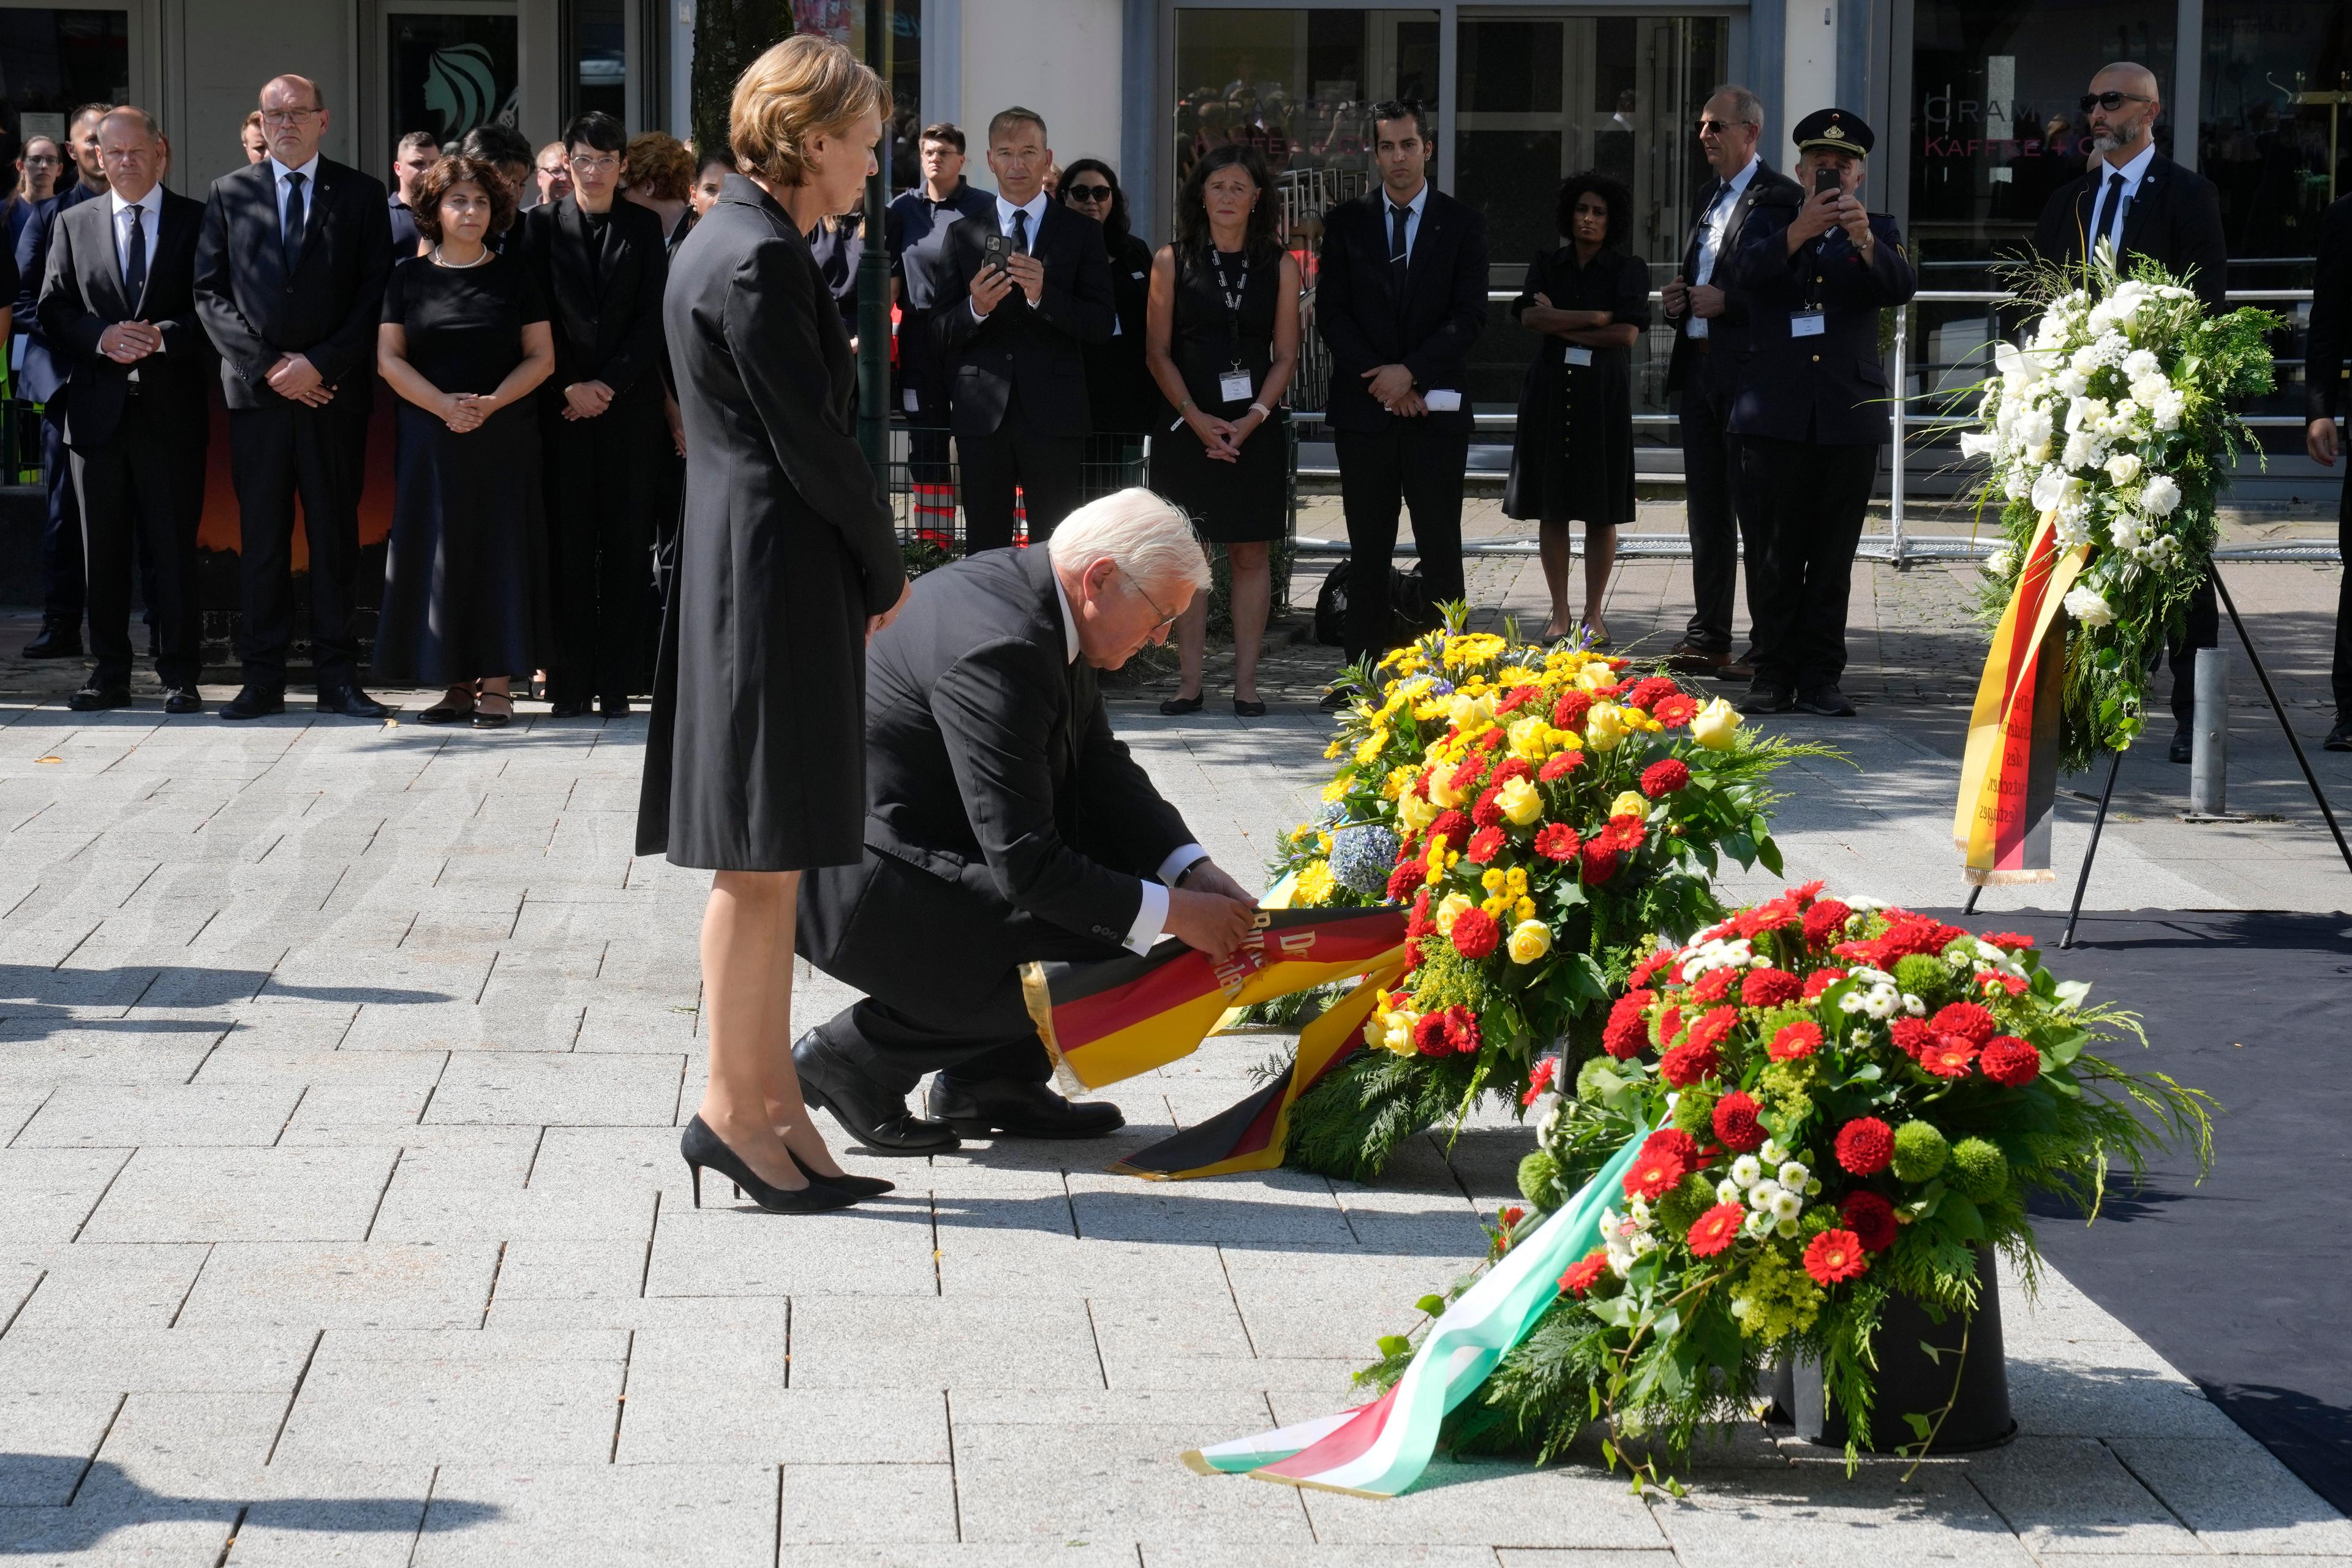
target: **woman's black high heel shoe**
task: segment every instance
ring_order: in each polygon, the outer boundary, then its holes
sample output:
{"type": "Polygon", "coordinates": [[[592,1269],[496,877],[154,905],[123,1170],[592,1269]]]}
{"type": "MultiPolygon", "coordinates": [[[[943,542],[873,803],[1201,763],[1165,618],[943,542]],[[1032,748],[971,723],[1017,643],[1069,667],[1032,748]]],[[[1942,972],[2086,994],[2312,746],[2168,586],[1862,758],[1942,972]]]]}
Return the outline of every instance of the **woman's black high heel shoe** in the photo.
{"type": "Polygon", "coordinates": [[[838,1175],[822,1175],[812,1169],[788,1147],[786,1151],[797,1167],[811,1184],[830,1185],[856,1198],[877,1196],[895,1191],[895,1184],[884,1179],[845,1173],[838,1175]]]}
{"type": "Polygon", "coordinates": [[[846,1207],[857,1201],[857,1194],[812,1179],[806,1188],[794,1190],[773,1187],[761,1180],[737,1154],[697,1114],[681,1132],[680,1152],[691,1171],[695,1205],[698,1209],[701,1170],[710,1168],[729,1179],[740,1194],[748,1194],[763,1211],[779,1214],[814,1214],[846,1207]]]}

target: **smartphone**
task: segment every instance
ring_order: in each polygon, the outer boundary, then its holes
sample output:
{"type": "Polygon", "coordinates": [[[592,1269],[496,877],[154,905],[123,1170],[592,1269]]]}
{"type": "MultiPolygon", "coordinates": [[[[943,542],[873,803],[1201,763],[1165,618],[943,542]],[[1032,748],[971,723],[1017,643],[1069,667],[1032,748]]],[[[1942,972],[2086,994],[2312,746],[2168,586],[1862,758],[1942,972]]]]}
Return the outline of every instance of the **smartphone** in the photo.
{"type": "Polygon", "coordinates": [[[1816,170],[1815,195],[1842,190],[1842,176],[1834,166],[1822,165],[1816,170]]]}
{"type": "Polygon", "coordinates": [[[1008,261],[1013,251],[1010,238],[1001,234],[986,236],[983,241],[983,268],[992,267],[1000,270],[1008,269],[1008,261]]]}

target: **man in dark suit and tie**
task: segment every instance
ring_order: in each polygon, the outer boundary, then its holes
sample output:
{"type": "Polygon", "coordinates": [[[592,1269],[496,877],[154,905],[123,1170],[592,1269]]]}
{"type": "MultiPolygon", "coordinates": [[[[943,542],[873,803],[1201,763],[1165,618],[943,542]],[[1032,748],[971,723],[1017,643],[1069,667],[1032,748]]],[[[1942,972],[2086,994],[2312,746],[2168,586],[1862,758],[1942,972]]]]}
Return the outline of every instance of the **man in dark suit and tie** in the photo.
{"type": "Polygon", "coordinates": [[[929,321],[947,370],[950,426],[961,465],[969,553],[1014,542],[1014,489],[1022,489],[1032,544],[1042,542],[1081,500],[1085,437],[1092,432],[1083,349],[1109,340],[1116,317],[1110,271],[1100,225],[1051,199],[1043,183],[1053,160],[1045,123],[1035,112],[1017,106],[996,114],[989,127],[988,163],[998,183],[997,196],[949,228],[929,321]],[[1006,245],[1002,267],[989,262],[989,243],[1000,236],[1006,245]]]}
{"type": "Polygon", "coordinates": [[[1695,604],[1684,637],[1666,656],[1670,668],[1732,679],[1753,679],[1754,670],[1733,655],[1733,617],[1743,553],[1751,642],[1760,616],[1768,556],[1761,525],[1741,487],[1738,439],[1730,430],[1730,413],[1748,349],[1748,302],[1731,274],[1750,217],[1764,198],[1796,196],[1796,184],[1770,168],[1757,151],[1765,113],[1759,98],[1743,86],[1718,87],[1700,111],[1699,142],[1715,177],[1699,195],[1691,236],[1678,273],[1661,291],[1664,315],[1676,330],[1665,385],[1681,395],[1678,409],[1695,604]]]}
{"type": "Polygon", "coordinates": [[[143,563],[167,713],[200,712],[196,549],[209,429],[206,381],[212,354],[194,310],[194,279],[204,205],[164,190],[159,181],[165,152],[159,127],[142,109],[121,105],[103,117],[100,136],[110,192],[60,216],[56,226],[39,310],[45,333],[72,366],[63,395],[63,426],[82,524],[94,671],[68,705],[77,712],[127,707],[132,657],[129,620],[134,558],[143,563]]]}
{"type": "MultiPolygon", "coordinates": [[[[2138,63],[2118,62],[2101,68],[2080,104],[2087,118],[2095,154],[2083,176],[2053,192],[2037,224],[2032,247],[2041,258],[2077,264],[2104,239],[2126,276],[2132,258],[2145,256],[2185,279],[2210,312],[2226,311],[2228,247],[2216,186],[2157,151],[2152,130],[2163,109],[2155,75],[2138,63]]],[[[2218,631],[2217,600],[2209,572],[2187,606],[2183,634],[2168,651],[2173,678],[2171,706],[2178,725],[2167,754],[2176,763],[2190,762],[2193,726],[2195,649],[2215,646],[2218,631]]]]}
{"type": "Polygon", "coordinates": [[[955,1148],[960,1136],[1097,1137],[1123,1124],[1116,1106],[1071,1103],[1047,1087],[1051,1065],[1025,1006],[1018,966],[1028,961],[1102,959],[1148,952],[1165,934],[1221,959],[1248,932],[1255,902],[1209,858],[1113,732],[1095,677],[1156,642],[1208,582],[1207,565],[1182,512],[1147,490],[1131,488],[1074,510],[1047,546],[978,553],[920,578],[903,613],[867,644],[866,711],[867,810],[863,863],[803,874],[796,937],[799,953],[867,996],[801,1038],[793,1053],[804,1096],[870,1148],[915,1154],[955,1148]],[[932,1070],[928,1119],[908,1114],[906,1095],[932,1070]]]}
{"type": "Polygon", "coordinates": [[[15,329],[26,335],[22,366],[16,378],[15,395],[26,402],[48,407],[41,427],[41,460],[47,500],[43,541],[44,602],[42,632],[21,650],[29,658],[80,657],[86,587],[79,512],[62,430],[62,394],[71,369],[68,357],[58,352],[40,326],[37,309],[56,222],[62,214],[106,194],[107,184],[98,144],[98,125],[111,106],[96,102],[78,107],[69,117],[67,153],[73,172],[53,196],[34,207],[18,237],[16,255],[15,329]]]}
{"type": "Polygon", "coordinates": [[[394,264],[419,254],[420,236],[411,209],[424,176],[440,158],[439,142],[428,132],[408,132],[398,140],[393,170],[394,186],[388,195],[388,215],[391,235],[391,252],[394,264]]]}
{"type": "MultiPolygon", "coordinates": [[[[1330,210],[1319,255],[1316,324],[1334,359],[1323,418],[1334,434],[1350,551],[1343,646],[1349,664],[1386,649],[1391,626],[1391,574],[1401,508],[1410,510],[1422,576],[1436,602],[1465,597],[1460,534],[1464,482],[1474,419],[1467,391],[1466,353],[1486,324],[1489,263],[1484,216],[1431,185],[1426,168],[1433,152],[1428,115],[1417,102],[1380,103],[1371,109],[1380,187],[1330,210]]],[[[1343,682],[1323,697],[1327,710],[1345,706],[1352,692],[1343,682]]]]}
{"type": "Polygon", "coordinates": [[[221,379],[229,412],[232,471],[240,510],[242,689],[219,713],[236,721],[283,711],[287,656],[294,636],[291,543],[299,493],[309,554],[309,611],[319,710],[376,720],[389,711],[359,687],[352,616],[359,549],[357,522],[382,298],[391,264],[387,194],[381,182],[319,153],[329,114],[315,83],[290,74],[268,82],[258,99],[268,157],[215,180],[208,196],[194,285],[199,315],[222,363],[221,379]]]}
{"type": "Polygon", "coordinates": [[[626,715],[644,670],[656,479],[670,440],[664,408],[662,305],[667,258],[659,217],[649,209],[616,199],[625,137],[617,120],[592,110],[575,117],[563,132],[572,184],[568,195],[523,215],[520,255],[537,278],[551,313],[557,367],[539,391],[546,459],[557,657],[548,665],[547,696],[555,718],[584,716],[593,700],[605,718],[626,715]]]}

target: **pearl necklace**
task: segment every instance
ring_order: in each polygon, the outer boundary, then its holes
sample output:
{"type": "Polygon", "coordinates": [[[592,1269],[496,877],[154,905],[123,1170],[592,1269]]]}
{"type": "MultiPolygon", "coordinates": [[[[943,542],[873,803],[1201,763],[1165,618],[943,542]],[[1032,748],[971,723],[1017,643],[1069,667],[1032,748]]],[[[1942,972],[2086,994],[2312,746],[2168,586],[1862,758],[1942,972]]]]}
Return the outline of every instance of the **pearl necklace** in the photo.
{"type": "Polygon", "coordinates": [[[431,254],[436,264],[453,269],[467,269],[483,264],[494,254],[485,247],[482,253],[473,262],[457,263],[446,259],[441,247],[436,245],[431,254]]]}

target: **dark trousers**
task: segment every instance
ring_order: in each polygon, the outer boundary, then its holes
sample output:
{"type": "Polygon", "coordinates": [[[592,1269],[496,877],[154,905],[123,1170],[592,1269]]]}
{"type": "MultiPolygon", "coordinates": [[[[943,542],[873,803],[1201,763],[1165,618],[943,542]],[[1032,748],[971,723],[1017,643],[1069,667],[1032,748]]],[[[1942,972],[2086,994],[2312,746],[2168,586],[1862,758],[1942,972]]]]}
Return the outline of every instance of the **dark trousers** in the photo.
{"type": "Polygon", "coordinates": [[[86,605],[86,570],[79,509],[62,430],[62,395],[43,415],[40,431],[42,476],[47,493],[42,548],[44,623],[78,632],[86,605]]]}
{"type": "Polygon", "coordinates": [[[1749,437],[1741,442],[1742,471],[1764,542],[1762,556],[1769,568],[1752,625],[1757,681],[1803,691],[1838,683],[1846,666],[1845,636],[1852,570],[1881,450],[1876,445],[1824,445],[1749,437]]]}
{"type": "Polygon", "coordinates": [[[1391,574],[1402,507],[1410,510],[1421,574],[1434,604],[1465,597],[1461,542],[1461,519],[1469,433],[1426,426],[1424,420],[1404,420],[1382,433],[1334,430],[1350,560],[1347,621],[1343,632],[1344,655],[1350,663],[1388,647],[1391,626],[1391,574]]]}
{"type": "Polygon", "coordinates": [[[924,486],[948,486],[955,482],[950,465],[950,438],[942,416],[914,414],[908,416],[910,482],[924,486]]]}
{"type": "Polygon", "coordinates": [[[308,549],[309,615],[316,682],[321,689],[354,682],[358,651],[351,625],[358,558],[357,510],[363,482],[368,409],[348,384],[333,402],[320,409],[274,396],[269,405],[230,412],[232,475],[240,511],[241,631],[239,651],[246,685],[270,689],[283,689],[295,618],[290,551],[298,495],[308,549]]]}
{"type": "Polygon", "coordinates": [[[551,611],[557,633],[557,658],[548,666],[548,697],[551,702],[625,698],[642,683],[653,569],[652,550],[661,442],[668,440],[658,401],[639,398],[591,420],[565,420],[552,408],[542,411],[547,449],[551,611]]]}
{"type": "MultiPolygon", "coordinates": [[[[2185,728],[2194,722],[2194,668],[2197,649],[2217,647],[2219,607],[2210,564],[2186,606],[2182,636],[2168,646],[2169,664],[2173,679],[2170,705],[2178,724],[2185,728]]],[[[2341,703],[2343,658],[2341,652],[2344,633],[2339,615],[2336,682],[2341,703]]]]}
{"type": "Polygon", "coordinates": [[[151,411],[147,400],[134,395],[127,403],[117,428],[103,444],[71,454],[72,476],[82,522],[83,554],[87,563],[90,650],[97,663],[89,684],[105,689],[127,686],[134,659],[128,622],[134,563],[140,570],[154,629],[157,673],[166,689],[194,686],[200,672],[200,633],[196,542],[206,459],[205,411],[198,405],[193,430],[187,426],[185,408],[151,411]]]}
{"type": "MultiPolygon", "coordinates": [[[[2339,591],[2332,673],[2332,683],[2338,723],[2352,719],[2352,568],[2339,572],[2339,591]]],[[[2352,563],[2352,484],[2346,484],[2339,507],[2339,550],[2342,560],[2352,563]]]]}
{"type": "Polygon", "coordinates": [[[1743,552],[1747,567],[1747,606],[1753,641],[1760,618],[1768,553],[1763,529],[1742,492],[1740,439],[1727,429],[1736,386],[1736,374],[1727,361],[1718,369],[1712,353],[1693,355],[1691,374],[1681,392],[1679,426],[1685,472],[1688,537],[1691,548],[1695,605],[1684,638],[1696,650],[1726,654],[1732,650],[1734,604],[1743,552]]]}
{"type": "Polygon", "coordinates": [[[1014,488],[1020,487],[1032,545],[1044,542],[1063,519],[1082,504],[1085,437],[1032,435],[1023,421],[1016,396],[995,433],[984,436],[958,436],[955,443],[961,464],[968,553],[1013,545],[1015,527],[1014,488]]]}

